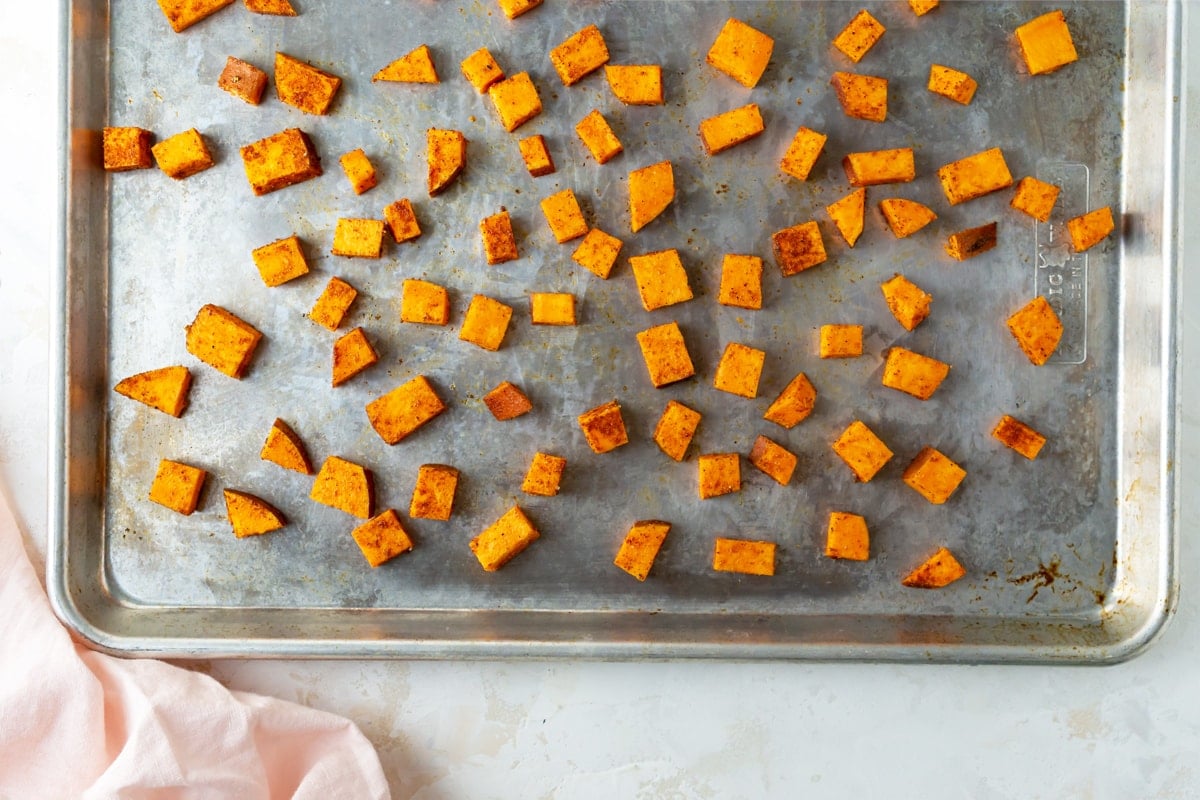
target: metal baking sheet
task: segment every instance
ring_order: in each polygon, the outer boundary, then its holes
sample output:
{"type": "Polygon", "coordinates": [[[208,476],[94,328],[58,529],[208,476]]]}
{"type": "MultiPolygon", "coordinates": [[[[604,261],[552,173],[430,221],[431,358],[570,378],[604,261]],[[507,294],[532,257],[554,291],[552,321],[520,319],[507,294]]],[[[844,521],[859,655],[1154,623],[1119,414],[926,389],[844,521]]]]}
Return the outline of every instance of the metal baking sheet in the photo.
{"type": "Polygon", "coordinates": [[[1025,75],[1010,33],[1056,3],[948,3],[919,19],[901,2],[865,2],[889,30],[857,68],[829,46],[859,6],[811,3],[555,2],[509,22],[492,2],[297,1],[298,18],[254,16],[238,3],[177,36],[152,4],[72,1],[66,19],[61,368],[49,585],[59,614],[96,647],[133,655],[752,657],[1108,662],[1137,653],[1162,627],[1174,605],[1174,422],[1178,6],[1168,4],[1064,3],[1081,60],[1050,76],[1025,75]],[[372,571],[348,534],[358,521],[308,500],[310,480],[259,460],[259,447],[277,415],[299,431],[316,462],[340,454],[374,470],[377,507],[399,509],[417,548],[372,571]],[[989,147],[1001,147],[1015,176],[1036,175],[1064,186],[1053,225],[1038,225],[1008,208],[1009,191],[950,208],[937,185],[937,167],[989,147]],[[228,54],[269,69],[281,50],[345,79],[329,117],[306,116],[274,97],[250,107],[215,86],[228,54]],[[546,56],[551,47],[591,22],[601,27],[614,63],[661,63],[667,104],[629,108],[614,100],[601,72],[564,88],[546,56]],[[179,183],[153,169],[105,176],[98,155],[103,125],[145,126],[162,138],[195,126],[212,146],[217,166],[179,183]],[[847,249],[823,209],[849,190],[839,161],[846,152],[913,146],[919,177],[909,184],[870,188],[865,234],[847,249]],[[237,148],[293,125],[310,133],[326,169],[323,177],[258,199],[248,189],[237,148]],[[304,317],[330,275],[342,276],[361,291],[347,324],[364,328],[382,361],[341,388],[328,387],[332,335],[304,317]],[[244,381],[229,380],[185,353],[184,328],[205,302],[225,306],[266,334],[244,381]],[[613,278],[603,282],[571,262],[574,244],[555,244],[537,202],[565,186],[575,190],[588,221],[625,241],[613,278]],[[514,134],[503,132],[490,106],[459,75],[458,61],[485,45],[508,73],[530,72],[546,110],[514,134]],[[763,433],[799,455],[795,479],[783,488],[742,459],[743,491],[703,502],[696,495],[698,453],[747,451],[763,433]],[[397,446],[386,446],[366,423],[364,404],[417,374],[428,376],[451,410],[397,446]],[[338,217],[374,217],[399,197],[412,197],[424,235],[368,261],[329,254],[338,217]],[[707,48],[730,15],[775,37],[775,53],[760,85],[749,91],[703,64],[707,48]],[[696,299],[648,314],[639,303],[627,257],[670,247],[680,250],[696,299]],[[127,374],[182,362],[195,374],[189,411],[178,421],[113,394],[110,387],[127,374]],[[1002,321],[1037,292],[1051,299],[1068,328],[1052,364],[1036,369],[1018,351],[1002,321]],[[661,391],[650,386],[633,334],[671,319],[680,323],[699,374],[661,391]],[[466,543],[516,502],[528,512],[542,537],[497,574],[482,572],[466,543]],[[627,172],[666,158],[674,164],[678,195],[665,216],[634,236],[628,229],[627,172]],[[880,386],[882,356],[899,344],[950,362],[951,376],[927,403],[880,386]],[[211,472],[198,512],[186,519],[145,499],[160,457],[190,462],[211,472]],[[964,465],[968,478],[945,506],[930,505],[901,482],[903,467],[928,444],[964,465]],[[451,522],[406,520],[418,465],[452,463],[464,474],[451,522]],[[858,484],[828,445],[854,418],[864,420],[897,454],[871,483],[858,484]],[[828,81],[837,68],[889,77],[888,121],[878,124],[844,117],[828,81]],[[467,171],[444,196],[424,192],[424,130],[458,128],[469,138],[467,171]],[[723,253],[754,253],[766,258],[763,311],[742,311],[716,303],[723,253]],[[752,101],[761,106],[766,133],[715,157],[704,156],[696,131],[700,120],[752,101]],[[783,279],[770,252],[770,233],[816,218],[830,256],[824,265],[783,279]],[[709,564],[715,536],[769,539],[780,547],[773,579],[714,573],[709,564]],[[639,584],[610,563],[631,522],[649,517],[674,525],[647,581],[639,584]],[[235,540],[225,518],[221,489],[253,491],[281,508],[291,524],[267,536],[235,540]],[[739,399],[711,387],[717,359],[730,341],[767,351],[758,400],[739,399]],[[467,303],[479,292],[516,308],[501,351],[488,353],[456,338],[467,303]],[[424,277],[450,287],[452,322],[444,328],[399,324],[399,287],[405,277],[424,277]],[[248,254],[254,247],[294,233],[302,237],[312,273],[276,289],[263,286],[248,254]],[[702,411],[703,421],[685,462],[670,462],[650,440],[656,420],[670,398],[702,411]],[[822,556],[825,521],[834,509],[865,515],[872,534],[870,561],[841,563],[822,556]],[[614,397],[621,403],[632,442],[605,456],[589,452],[574,417],[614,397]],[[931,319],[909,334],[889,315],[878,285],[900,271],[935,296],[931,319]],[[801,370],[820,393],[814,415],[790,432],[761,419],[767,403],[801,370]],[[1063,218],[1105,204],[1118,212],[1119,232],[1083,256],[1063,248],[1063,218]],[[960,557],[969,574],[941,592],[905,589],[899,578],[942,544],[960,557]],[[431,45],[441,85],[371,84],[372,73],[420,44],[431,45]],[[522,258],[490,268],[483,259],[477,223],[503,206],[512,213],[522,258]],[[940,216],[918,235],[896,241],[874,207],[885,196],[922,200],[940,216]],[[783,177],[778,160],[800,124],[830,136],[807,183],[783,177]],[[608,117],[625,151],[603,167],[589,157],[572,128],[593,107],[608,117]],[[529,291],[570,291],[579,299],[580,325],[564,329],[530,325],[529,291]],[[1042,456],[1029,463],[988,435],[1003,412],[1025,420],[1050,437],[1042,456]],[[940,246],[948,232],[998,219],[1000,246],[966,263],[951,262],[940,246]],[[819,360],[815,333],[826,322],[865,325],[865,355],[853,360],[819,360]],[[539,449],[568,459],[561,494],[551,499],[521,494],[522,475],[539,449]],[[925,80],[935,61],[969,72],[981,88],[965,108],[926,91],[925,80]],[[528,391],[536,411],[501,425],[482,406],[481,395],[506,378],[528,391]],[[361,146],[381,173],[378,187],[356,197],[336,159],[361,146]],[[533,180],[520,164],[518,138],[544,134],[559,171],[533,180]]]}

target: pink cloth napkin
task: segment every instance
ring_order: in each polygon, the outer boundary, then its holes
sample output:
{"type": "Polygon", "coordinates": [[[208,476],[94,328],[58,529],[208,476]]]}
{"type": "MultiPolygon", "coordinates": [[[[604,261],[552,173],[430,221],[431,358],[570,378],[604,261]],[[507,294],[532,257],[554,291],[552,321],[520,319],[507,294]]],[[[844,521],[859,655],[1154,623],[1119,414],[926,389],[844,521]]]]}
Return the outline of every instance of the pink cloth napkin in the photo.
{"type": "Polygon", "coordinates": [[[154,660],[126,660],[91,651],[74,642],[53,613],[29,561],[4,493],[0,490],[0,800],[32,798],[70,798],[140,800],[175,798],[300,798],[322,800],[390,797],[376,752],[352,721],[274,698],[229,691],[210,677],[154,660]]]}

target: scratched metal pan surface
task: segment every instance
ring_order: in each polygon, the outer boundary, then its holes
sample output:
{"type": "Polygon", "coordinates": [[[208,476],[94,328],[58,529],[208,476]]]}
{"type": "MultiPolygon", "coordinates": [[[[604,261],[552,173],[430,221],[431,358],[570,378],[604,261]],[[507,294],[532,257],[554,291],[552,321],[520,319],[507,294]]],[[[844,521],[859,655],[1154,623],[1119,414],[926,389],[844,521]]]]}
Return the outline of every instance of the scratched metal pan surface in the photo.
{"type": "Polygon", "coordinates": [[[683,657],[1114,662],[1141,650],[1169,619],[1175,599],[1174,425],[1178,6],[1153,3],[1063,3],[1080,60],[1049,76],[1029,77],[1012,42],[1012,30],[1056,3],[949,3],[918,19],[903,2],[865,2],[888,31],[856,68],[829,44],[859,5],[804,3],[564,2],[553,0],[511,22],[490,2],[296,1],[297,18],[252,15],[239,3],[176,35],[153,4],[72,1],[65,16],[64,221],[54,507],[49,582],[58,613],[97,648],[133,655],[383,657],[683,657]],[[274,418],[288,420],[318,462],[337,454],[374,470],[377,508],[397,508],[416,548],[371,570],[349,534],[359,521],[308,499],[312,480],[259,460],[260,447],[274,418]],[[229,54],[270,70],[275,51],[287,52],[345,79],[328,117],[309,116],[281,103],[270,87],[261,106],[249,106],[216,87],[229,54]],[[938,166],[998,146],[1016,178],[1034,174],[1063,186],[1051,225],[1039,225],[1009,208],[1010,190],[951,208],[937,183],[938,166]],[[666,105],[636,108],[616,102],[601,71],[564,88],[546,55],[553,46],[592,22],[605,34],[613,63],[661,63],[666,105]],[[181,182],[153,169],[107,176],[100,167],[100,128],[136,124],[164,138],[195,126],[211,146],[217,165],[181,182]],[[823,209],[850,190],[840,163],[846,152],[912,146],[918,179],[869,189],[864,235],[850,250],[823,209]],[[290,126],[308,131],[326,167],[323,177],[262,197],[250,193],[237,149],[290,126]],[[185,352],[184,328],[206,302],[229,308],[266,335],[243,381],[221,375],[185,352]],[[331,334],[305,317],[326,281],[337,274],[361,291],[346,324],[363,328],[382,360],[344,386],[330,389],[331,334]],[[612,278],[604,282],[579,267],[549,233],[538,202],[563,187],[575,190],[588,221],[625,241],[612,278]],[[459,61],[486,45],[509,75],[528,70],[546,110],[512,135],[459,73],[459,61]],[[330,255],[338,217],[375,217],[399,197],[412,197],[424,234],[369,261],[330,255]],[[428,376],[450,410],[390,448],[368,426],[364,404],[417,374],[428,376]],[[761,83],[750,91],[705,64],[706,50],[731,15],[775,37],[775,50],[761,83]],[[641,307],[627,257],[667,248],[678,248],[696,299],[649,313],[641,307]],[[634,333],[675,319],[683,329],[698,375],[661,390],[650,385],[634,333]],[[119,378],[176,363],[194,372],[189,410],[178,420],[114,394],[119,378]],[[1038,293],[1052,301],[1067,328],[1056,356],[1037,369],[1020,353],[1003,320],[1038,293]],[[542,537],[497,573],[482,571],[467,542],[515,503],[526,510],[542,537]],[[629,229],[627,174],[664,158],[674,163],[678,195],[664,216],[634,236],[629,229]],[[881,386],[882,357],[899,344],[952,364],[946,383],[926,402],[881,386]],[[148,501],[147,494],[160,458],[196,464],[211,473],[197,512],[186,518],[148,501]],[[452,463],[463,475],[450,522],[408,519],[408,504],[419,464],[452,463]],[[902,482],[903,468],[928,444],[963,465],[968,476],[947,504],[933,506],[902,482]],[[458,128],[469,138],[467,171],[436,199],[425,193],[424,130],[458,128]],[[863,419],[896,454],[873,481],[858,484],[829,445],[853,419],[863,419]],[[890,78],[886,123],[846,118],[828,82],[839,68],[890,78]],[[771,253],[770,233],[815,218],[830,254],[825,264],[784,279],[771,253]],[[764,256],[764,309],[749,312],[716,303],[723,253],[764,256]],[[751,101],[762,107],[765,134],[711,158],[701,150],[698,122],[751,101]],[[516,308],[501,350],[489,353],[457,338],[468,300],[479,292],[516,308]],[[611,564],[626,530],[641,518],[673,524],[648,579],[641,584],[611,564]],[[263,286],[249,255],[253,248],[293,233],[302,238],[312,273],[275,289],[263,286]],[[236,540],[221,501],[224,488],[246,490],[273,502],[290,520],[280,532],[236,540]],[[779,547],[774,578],[714,572],[710,563],[717,536],[773,541],[779,547]],[[446,328],[399,323],[400,285],[417,276],[448,286],[453,308],[446,328]],[[757,400],[713,389],[719,355],[733,341],[767,352],[757,400]],[[684,462],[665,458],[650,437],[668,399],[699,409],[704,419],[684,462]],[[900,271],[935,296],[931,318],[909,334],[889,315],[879,284],[900,271]],[[603,456],[588,450],[575,416],[613,398],[621,403],[631,443],[603,456]],[[829,512],[861,513],[871,529],[868,562],[831,561],[822,554],[829,512]],[[762,419],[767,404],[801,371],[820,393],[812,416],[790,431],[762,419]],[[696,494],[699,453],[741,453],[742,491],[702,502],[696,494]],[[1082,256],[1064,246],[1064,219],[1105,204],[1115,209],[1119,231],[1082,256]],[[965,578],[937,592],[903,588],[900,578],[943,545],[966,565],[965,578]],[[512,212],[521,258],[489,268],[482,254],[478,221],[504,207],[512,212]],[[422,43],[431,45],[440,85],[371,83],[375,71],[422,43]],[[782,176],[778,160],[801,124],[830,136],[807,183],[782,176]],[[887,196],[922,200],[939,215],[927,229],[898,241],[875,208],[887,196]],[[584,150],[573,125],[595,107],[609,119],[625,151],[601,167],[584,150]],[[580,324],[564,329],[531,326],[530,291],[573,292],[580,324]],[[779,486],[744,457],[762,433],[799,456],[791,485],[779,486]],[[1028,462],[989,435],[1005,412],[1029,423],[1049,437],[1041,456],[1028,462]],[[941,248],[949,232],[998,220],[999,246],[972,260],[954,263],[941,248]],[[820,360],[816,330],[825,323],[863,324],[865,352],[859,359],[820,360]],[[521,479],[537,450],[568,459],[559,496],[523,495],[521,479]],[[967,107],[926,91],[930,63],[944,63],[975,76],[980,89],[967,107]],[[535,411],[512,422],[495,422],[480,398],[503,379],[525,388],[535,411]],[[339,155],[361,146],[380,172],[378,187],[356,197],[338,166],[339,155]],[[534,180],[521,165],[516,141],[535,132],[546,136],[558,172],[534,180]]]}

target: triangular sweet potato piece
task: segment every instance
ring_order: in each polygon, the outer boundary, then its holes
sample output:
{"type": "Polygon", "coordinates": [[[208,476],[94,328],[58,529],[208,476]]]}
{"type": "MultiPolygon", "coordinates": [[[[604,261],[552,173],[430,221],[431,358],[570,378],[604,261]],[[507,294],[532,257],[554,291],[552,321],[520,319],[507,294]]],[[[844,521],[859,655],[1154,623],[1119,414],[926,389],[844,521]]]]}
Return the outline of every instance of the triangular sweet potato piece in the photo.
{"type": "Polygon", "coordinates": [[[827,206],[826,210],[849,246],[853,248],[863,231],[865,210],[865,188],[859,188],[842,198],[827,206]]]}
{"type": "Polygon", "coordinates": [[[904,238],[920,230],[937,218],[936,213],[922,203],[902,198],[889,198],[882,200],[879,204],[880,210],[894,235],[898,238],[904,238]]]}
{"type": "Polygon", "coordinates": [[[453,130],[431,129],[427,131],[428,190],[429,196],[433,197],[448,187],[450,183],[462,173],[466,162],[466,139],[460,131],[453,130]]]}
{"type": "Polygon", "coordinates": [[[373,480],[371,472],[362,466],[335,456],[330,456],[324,463],[317,475],[310,493],[310,499],[367,520],[372,516],[373,498],[373,480]]]}
{"type": "Polygon", "coordinates": [[[289,16],[297,16],[297,12],[291,4],[289,0],[245,0],[245,4],[248,10],[255,13],[268,15],[289,16]]]}
{"type": "Polygon", "coordinates": [[[358,327],[336,340],[333,346],[332,369],[332,386],[339,386],[378,361],[378,355],[366,337],[362,329],[358,327]]]}
{"type": "Polygon", "coordinates": [[[947,548],[941,547],[928,559],[902,580],[902,585],[910,587],[932,589],[941,588],[963,577],[967,573],[964,568],[947,548]]]}
{"type": "Polygon", "coordinates": [[[372,81],[402,82],[439,84],[439,79],[432,59],[429,47],[425,45],[421,45],[406,55],[392,62],[378,72],[373,76],[372,81]]]}
{"type": "Polygon", "coordinates": [[[629,188],[631,225],[632,231],[636,232],[661,214],[674,200],[675,190],[673,168],[669,160],[629,172],[629,188]]]}
{"type": "Polygon", "coordinates": [[[281,528],[287,523],[283,514],[265,501],[249,493],[226,489],[224,495],[228,517],[234,533],[239,538],[267,533],[281,528]]]}
{"type": "Polygon", "coordinates": [[[117,393],[143,403],[151,407],[178,418],[186,408],[192,377],[189,370],[183,366],[171,366],[137,374],[121,380],[114,388],[117,393]]]}
{"type": "Polygon", "coordinates": [[[277,418],[272,425],[260,454],[260,458],[301,474],[313,475],[313,468],[302,440],[286,422],[277,418]]]}

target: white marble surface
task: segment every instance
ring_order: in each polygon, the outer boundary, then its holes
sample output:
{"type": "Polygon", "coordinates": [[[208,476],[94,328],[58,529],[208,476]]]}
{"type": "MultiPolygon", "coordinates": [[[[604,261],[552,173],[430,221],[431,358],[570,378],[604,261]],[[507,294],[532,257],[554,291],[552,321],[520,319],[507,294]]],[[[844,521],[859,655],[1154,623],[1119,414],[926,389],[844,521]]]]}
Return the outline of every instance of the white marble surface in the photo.
{"type": "MultiPolygon", "coordinates": [[[[670,663],[215,662],[195,665],[232,687],[272,694],[347,715],[377,744],[396,798],[722,798],[755,797],[1170,798],[1200,798],[1200,683],[1193,677],[1200,652],[1200,552],[1190,537],[1197,529],[1200,420],[1194,406],[1182,414],[1182,602],[1175,621],[1153,649],[1128,664],[1107,668],[1033,668],[794,664],[670,663]]],[[[0,129],[0,388],[0,473],[37,560],[44,553],[47,455],[48,271],[54,268],[55,223],[56,3],[4,1],[0,5],[0,103],[10,117],[0,129]]],[[[1200,363],[1200,284],[1187,265],[1200,258],[1200,227],[1186,232],[1183,306],[1185,363],[1200,363]]],[[[1196,57],[1183,101],[1191,112],[1190,137],[1200,143],[1200,61],[1196,57]]],[[[1185,208],[1200,209],[1200,158],[1186,168],[1185,208]]],[[[1200,397],[1200,371],[1185,368],[1180,380],[1184,400],[1200,397]]],[[[1199,5],[1187,21],[1185,38],[1200,40],[1199,5]]]]}

